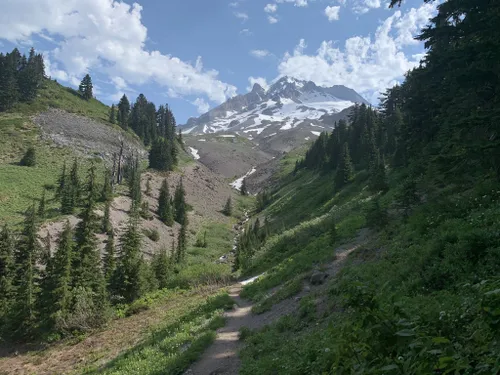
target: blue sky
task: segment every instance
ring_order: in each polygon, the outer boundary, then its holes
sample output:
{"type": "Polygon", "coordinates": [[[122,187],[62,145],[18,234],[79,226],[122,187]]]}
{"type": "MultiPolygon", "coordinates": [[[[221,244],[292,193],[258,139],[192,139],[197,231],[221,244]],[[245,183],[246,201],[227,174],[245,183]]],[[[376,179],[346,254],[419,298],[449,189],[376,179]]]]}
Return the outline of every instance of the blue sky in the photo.
{"type": "Polygon", "coordinates": [[[31,45],[45,54],[48,74],[63,84],[75,86],[87,71],[93,77],[97,97],[109,105],[125,93],[133,101],[140,92],[157,104],[170,103],[179,124],[219,104],[231,96],[244,93],[256,82],[265,86],[280,76],[288,75],[313,81],[324,86],[342,84],[357,90],[375,105],[380,92],[402,79],[404,72],[418,64],[423,52],[423,46],[412,39],[435,11],[434,4],[424,4],[422,0],[407,0],[400,9],[388,9],[386,0],[140,0],[136,3],[107,0],[18,0],[7,2],[0,17],[0,50],[6,52],[17,46],[27,51],[31,45]]]}

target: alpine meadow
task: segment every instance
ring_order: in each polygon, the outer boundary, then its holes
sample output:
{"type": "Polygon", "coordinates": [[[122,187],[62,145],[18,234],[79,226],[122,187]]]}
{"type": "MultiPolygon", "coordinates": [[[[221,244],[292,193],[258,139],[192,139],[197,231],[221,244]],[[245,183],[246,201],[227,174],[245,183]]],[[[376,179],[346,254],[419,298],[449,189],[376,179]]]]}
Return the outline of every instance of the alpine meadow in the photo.
{"type": "Polygon", "coordinates": [[[345,375],[500,374],[500,27],[500,2],[491,0],[350,0],[325,3],[311,0],[241,1],[212,5],[195,1],[189,7],[174,0],[167,12],[162,4],[134,4],[113,0],[41,3],[25,0],[27,18],[21,18],[18,3],[7,4],[0,28],[0,375],[94,374],[139,375],[345,375]],[[313,42],[330,29],[342,42],[323,42],[316,52],[309,51],[303,38],[292,52],[279,52],[288,35],[304,35],[313,42]],[[232,55],[220,59],[222,44],[234,43],[232,55]],[[224,79],[242,86],[248,81],[247,93],[240,93],[224,79]],[[301,19],[310,31],[299,30],[293,25],[301,19]],[[202,52],[207,66],[219,63],[221,71],[203,67],[202,52]],[[191,7],[201,8],[204,15],[191,15],[191,7]],[[198,117],[188,115],[192,105],[198,108],[198,117]],[[164,45],[172,29],[179,33],[164,45]]]}

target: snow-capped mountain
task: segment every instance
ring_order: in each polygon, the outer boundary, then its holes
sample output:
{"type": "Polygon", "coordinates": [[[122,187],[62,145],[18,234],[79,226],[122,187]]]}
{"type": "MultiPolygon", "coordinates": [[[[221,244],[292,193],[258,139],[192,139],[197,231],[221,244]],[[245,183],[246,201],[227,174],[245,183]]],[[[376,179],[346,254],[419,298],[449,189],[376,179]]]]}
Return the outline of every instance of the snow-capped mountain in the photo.
{"type": "Polygon", "coordinates": [[[285,132],[293,130],[311,136],[318,135],[322,130],[331,128],[335,120],[346,117],[348,113],[347,109],[357,103],[369,104],[366,100],[353,90],[343,86],[321,87],[310,81],[303,81],[289,77],[282,77],[269,87],[267,91],[257,84],[254,85],[252,91],[244,95],[238,95],[197,118],[190,118],[184,128],[184,133],[194,135],[224,132],[234,133],[252,139],[266,139],[281,135],[285,132]]]}

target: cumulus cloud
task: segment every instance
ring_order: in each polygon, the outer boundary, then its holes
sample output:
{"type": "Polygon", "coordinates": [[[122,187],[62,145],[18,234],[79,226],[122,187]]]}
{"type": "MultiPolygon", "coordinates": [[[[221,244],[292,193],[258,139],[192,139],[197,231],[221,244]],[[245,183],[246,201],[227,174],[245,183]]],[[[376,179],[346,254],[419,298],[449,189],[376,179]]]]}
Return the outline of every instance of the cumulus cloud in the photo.
{"type": "Polygon", "coordinates": [[[52,76],[73,83],[90,69],[121,78],[128,84],[141,84],[152,81],[181,95],[206,95],[209,100],[219,103],[236,94],[236,88],[217,79],[218,72],[214,70],[206,70],[202,68],[201,59],[194,65],[167,54],[146,50],[147,30],[141,20],[142,7],[136,3],[132,6],[125,3],[110,0],[17,0],[4,3],[0,15],[0,37],[15,43],[28,41],[35,35],[44,35],[62,40],[55,49],[45,54],[51,63],[49,70],[52,76]]]}
{"type": "Polygon", "coordinates": [[[337,20],[339,20],[339,16],[340,6],[327,6],[324,12],[330,22],[337,20]]]}
{"type": "Polygon", "coordinates": [[[372,9],[377,9],[381,7],[381,1],[379,0],[355,0],[352,8],[355,13],[360,14],[364,14],[368,12],[372,9]]]}
{"type": "Polygon", "coordinates": [[[308,0],[276,0],[277,3],[294,3],[295,6],[302,7],[306,7],[308,4],[308,0]]]}
{"type": "Polygon", "coordinates": [[[357,36],[347,39],[342,47],[337,46],[331,41],[323,41],[315,54],[309,55],[304,53],[305,43],[302,39],[292,53],[286,53],[278,67],[280,76],[288,75],[305,80],[311,80],[320,85],[329,86],[336,84],[343,84],[356,90],[371,100],[376,100],[380,92],[393,85],[404,76],[405,72],[418,65],[421,58],[420,54],[408,57],[403,52],[404,47],[413,43],[408,37],[408,31],[419,29],[425,25],[427,21],[424,16],[431,16],[435,8],[425,3],[420,8],[411,10],[403,16],[399,10],[384,21],[377,29],[374,36],[357,36]]]}
{"type": "Polygon", "coordinates": [[[242,20],[242,22],[246,22],[249,18],[248,14],[243,12],[234,12],[234,16],[242,20]]]}
{"type": "Polygon", "coordinates": [[[210,107],[208,103],[202,98],[197,98],[191,103],[196,106],[197,106],[197,110],[199,114],[207,113],[210,107]]]}
{"type": "Polygon", "coordinates": [[[270,24],[274,24],[278,22],[279,21],[278,18],[277,18],[273,16],[269,15],[268,17],[268,21],[270,24]]]}
{"type": "Polygon", "coordinates": [[[251,91],[253,87],[256,83],[260,85],[264,90],[267,90],[269,87],[269,85],[266,79],[262,77],[255,77],[251,76],[248,78],[249,84],[248,88],[247,86],[247,91],[251,91]]]}
{"type": "Polygon", "coordinates": [[[264,11],[268,13],[273,13],[277,11],[277,6],[278,8],[277,4],[268,4],[264,7],[264,11]]]}

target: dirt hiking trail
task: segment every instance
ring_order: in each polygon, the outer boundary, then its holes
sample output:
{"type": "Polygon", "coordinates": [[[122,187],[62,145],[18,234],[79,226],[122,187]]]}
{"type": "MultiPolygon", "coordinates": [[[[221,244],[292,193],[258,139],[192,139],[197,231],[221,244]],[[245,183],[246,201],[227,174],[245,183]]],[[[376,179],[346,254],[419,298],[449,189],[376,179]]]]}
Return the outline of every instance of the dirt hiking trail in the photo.
{"type": "MultiPolygon", "coordinates": [[[[226,325],[218,330],[215,341],[203,354],[200,359],[187,370],[183,375],[239,375],[240,361],[238,353],[244,343],[239,338],[239,330],[243,327],[253,330],[258,329],[298,310],[301,298],[311,293],[316,293],[326,289],[328,284],[313,285],[309,282],[309,278],[305,278],[301,293],[281,301],[273,306],[272,309],[262,314],[254,314],[252,310],[253,304],[241,298],[240,294],[244,285],[255,281],[261,276],[258,276],[229,287],[228,293],[235,302],[235,306],[232,310],[225,313],[226,325]]],[[[361,229],[353,240],[338,247],[335,251],[335,260],[325,265],[325,273],[329,279],[339,272],[350,254],[368,242],[371,233],[366,229],[361,229]]],[[[325,304],[324,298],[317,298],[317,304],[325,304]]],[[[280,288],[279,287],[272,292],[276,293],[280,288]]]]}

